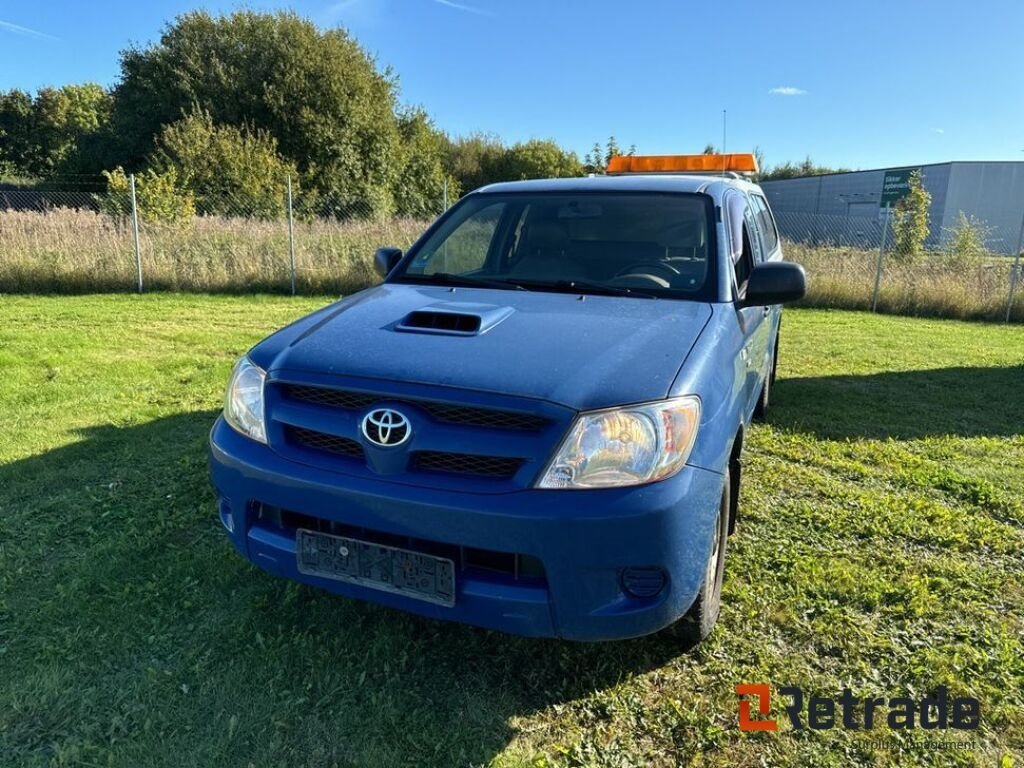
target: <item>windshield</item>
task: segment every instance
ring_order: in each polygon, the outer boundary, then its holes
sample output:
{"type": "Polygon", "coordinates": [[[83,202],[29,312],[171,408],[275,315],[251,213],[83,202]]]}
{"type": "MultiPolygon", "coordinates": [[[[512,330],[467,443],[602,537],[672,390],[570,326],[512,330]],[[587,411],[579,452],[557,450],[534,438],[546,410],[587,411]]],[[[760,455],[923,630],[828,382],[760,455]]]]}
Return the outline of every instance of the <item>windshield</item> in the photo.
{"type": "Polygon", "coordinates": [[[565,291],[708,300],[714,291],[714,223],[712,198],[701,194],[619,193],[477,194],[464,199],[405,263],[393,279],[516,289],[565,291]]]}

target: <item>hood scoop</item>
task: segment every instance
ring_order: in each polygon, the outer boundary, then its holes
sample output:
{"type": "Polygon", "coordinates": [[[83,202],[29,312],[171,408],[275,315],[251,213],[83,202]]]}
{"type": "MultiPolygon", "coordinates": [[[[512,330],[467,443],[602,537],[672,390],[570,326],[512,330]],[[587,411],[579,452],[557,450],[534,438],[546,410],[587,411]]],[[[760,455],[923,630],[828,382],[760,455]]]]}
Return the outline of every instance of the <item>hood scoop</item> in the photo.
{"type": "Polygon", "coordinates": [[[440,302],[412,311],[394,326],[395,331],[460,336],[473,336],[483,334],[513,313],[513,308],[493,305],[462,302],[440,302]]]}

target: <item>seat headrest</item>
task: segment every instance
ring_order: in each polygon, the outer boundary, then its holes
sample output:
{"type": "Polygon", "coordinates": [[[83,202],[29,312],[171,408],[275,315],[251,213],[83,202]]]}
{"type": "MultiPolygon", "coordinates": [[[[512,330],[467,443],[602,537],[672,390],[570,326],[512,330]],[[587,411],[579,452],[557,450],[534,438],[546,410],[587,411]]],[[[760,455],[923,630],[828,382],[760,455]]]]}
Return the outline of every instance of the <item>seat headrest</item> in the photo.
{"type": "Polygon", "coordinates": [[[546,252],[563,252],[569,247],[569,236],[567,230],[560,222],[547,220],[539,220],[529,224],[527,229],[526,244],[528,252],[534,253],[539,251],[546,252]]]}

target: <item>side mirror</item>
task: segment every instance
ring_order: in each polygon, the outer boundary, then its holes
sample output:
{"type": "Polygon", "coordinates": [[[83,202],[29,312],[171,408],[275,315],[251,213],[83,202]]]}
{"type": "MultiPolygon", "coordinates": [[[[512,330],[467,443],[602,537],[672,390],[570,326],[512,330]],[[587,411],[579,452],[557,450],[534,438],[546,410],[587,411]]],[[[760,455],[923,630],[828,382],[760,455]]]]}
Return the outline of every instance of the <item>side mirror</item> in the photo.
{"type": "Polygon", "coordinates": [[[803,298],[806,292],[806,276],[803,267],[798,264],[790,262],[765,262],[755,266],[748,279],[746,294],[740,306],[766,306],[795,301],[803,298]]]}
{"type": "Polygon", "coordinates": [[[375,270],[381,278],[386,278],[387,276],[399,262],[403,254],[402,250],[394,247],[382,247],[376,251],[374,259],[374,266],[375,270]]]}

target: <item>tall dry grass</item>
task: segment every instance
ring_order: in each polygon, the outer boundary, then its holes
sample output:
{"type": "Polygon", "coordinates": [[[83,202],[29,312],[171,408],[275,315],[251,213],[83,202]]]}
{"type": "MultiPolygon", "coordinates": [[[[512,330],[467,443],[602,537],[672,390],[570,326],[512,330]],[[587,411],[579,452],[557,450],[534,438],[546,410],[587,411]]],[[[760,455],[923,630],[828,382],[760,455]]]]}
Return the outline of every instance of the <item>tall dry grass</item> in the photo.
{"type": "MultiPolygon", "coordinates": [[[[89,210],[57,209],[47,212],[0,211],[0,292],[49,292],[72,293],[134,290],[137,281],[131,225],[89,210]]],[[[221,217],[197,217],[181,225],[142,224],[140,235],[145,289],[212,292],[284,292],[290,289],[287,222],[221,217]]],[[[999,257],[967,258],[947,253],[930,253],[906,263],[887,256],[879,296],[879,310],[886,313],[963,318],[1003,319],[1005,313],[1013,260],[999,257]]],[[[406,248],[423,230],[428,222],[406,219],[375,221],[317,220],[295,222],[297,291],[309,294],[347,294],[376,282],[372,264],[373,252],[382,244],[406,248]]],[[[877,251],[846,247],[816,246],[790,242],[785,245],[786,257],[806,267],[809,284],[808,305],[854,309],[870,309],[877,251]]],[[[1014,302],[1013,319],[1024,322],[1024,280],[1014,302]]]]}
{"type": "MultiPolygon", "coordinates": [[[[878,299],[878,311],[889,314],[976,319],[1005,319],[1013,264],[1011,257],[969,257],[947,252],[928,252],[910,261],[901,260],[888,253],[884,259],[878,299]]],[[[850,247],[818,246],[789,242],[784,245],[785,257],[804,266],[808,276],[808,294],[803,303],[812,306],[860,309],[871,309],[878,251],[850,247]]],[[[1019,283],[1011,316],[1014,321],[1024,321],[1024,283],[1019,283]]]]}
{"type": "MultiPolygon", "coordinates": [[[[136,284],[136,265],[131,224],[88,210],[58,209],[48,212],[0,211],[0,292],[44,292],[77,293],[133,290],[136,284]]],[[[183,224],[141,224],[140,233],[143,279],[146,290],[214,292],[282,292],[290,290],[289,248],[287,222],[237,218],[197,217],[183,224]]],[[[373,254],[381,244],[407,248],[425,227],[427,222],[398,218],[382,221],[347,221],[319,220],[295,222],[296,289],[309,294],[344,294],[363,288],[375,281],[373,254]]]]}

